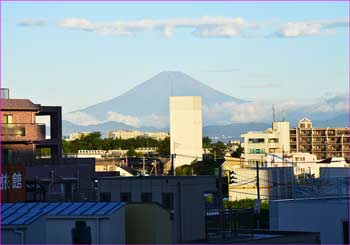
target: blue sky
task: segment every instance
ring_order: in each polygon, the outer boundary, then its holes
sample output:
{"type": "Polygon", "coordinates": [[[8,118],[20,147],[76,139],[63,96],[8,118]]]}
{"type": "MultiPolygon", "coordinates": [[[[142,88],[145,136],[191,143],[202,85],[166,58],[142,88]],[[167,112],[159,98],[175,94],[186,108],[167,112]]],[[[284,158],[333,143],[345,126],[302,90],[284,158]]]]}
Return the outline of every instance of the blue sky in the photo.
{"type": "Polygon", "coordinates": [[[52,105],[62,105],[65,112],[76,110],[117,96],[158,73],[165,70],[173,70],[182,71],[206,84],[235,97],[251,100],[279,100],[290,99],[307,101],[320,98],[328,94],[348,93],[349,55],[348,2],[328,3],[321,2],[297,3],[241,3],[237,2],[205,3],[89,3],[85,2],[69,3],[42,3],[4,2],[2,6],[2,87],[10,87],[12,97],[21,98],[29,98],[38,103],[52,105]]]}

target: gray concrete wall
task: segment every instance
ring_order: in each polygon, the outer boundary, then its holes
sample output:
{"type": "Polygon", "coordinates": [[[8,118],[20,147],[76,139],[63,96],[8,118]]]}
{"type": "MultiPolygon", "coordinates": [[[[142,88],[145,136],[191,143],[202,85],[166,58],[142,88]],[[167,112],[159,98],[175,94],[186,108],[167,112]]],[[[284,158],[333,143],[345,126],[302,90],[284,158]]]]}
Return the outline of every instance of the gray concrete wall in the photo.
{"type": "Polygon", "coordinates": [[[125,208],[123,208],[119,210],[108,219],[101,220],[100,225],[100,243],[103,244],[125,244],[125,208]]]}
{"type": "Polygon", "coordinates": [[[45,230],[46,226],[46,220],[45,216],[41,216],[40,218],[36,220],[28,226],[26,234],[26,243],[29,244],[45,244],[46,242],[45,230]]]}
{"type": "Polygon", "coordinates": [[[320,178],[345,178],[345,177],[349,178],[350,176],[350,167],[321,167],[320,170],[320,178]]]}
{"type": "Polygon", "coordinates": [[[205,239],[205,210],[204,191],[214,191],[216,188],[216,181],[214,176],[179,177],[168,177],[131,177],[101,178],[99,182],[101,192],[111,192],[111,201],[120,201],[120,192],[131,192],[131,202],[141,202],[141,192],[152,192],[152,201],[157,202],[162,206],[162,193],[170,192],[174,194],[174,213],[173,232],[174,242],[198,240],[199,239],[205,239]]]}
{"type": "Polygon", "coordinates": [[[75,226],[75,221],[85,221],[87,226],[90,226],[91,230],[91,236],[92,244],[115,244],[124,243],[125,239],[125,227],[124,229],[125,219],[124,208],[115,213],[113,218],[107,217],[102,218],[85,216],[83,217],[66,217],[62,218],[56,217],[48,217],[46,225],[46,239],[47,243],[62,244],[72,244],[72,238],[71,234],[72,230],[75,226]]]}
{"type": "Polygon", "coordinates": [[[8,228],[3,226],[1,229],[1,244],[21,244],[21,235],[14,232],[15,231],[11,228],[8,228]]]}
{"type": "Polygon", "coordinates": [[[343,243],[343,239],[342,222],[348,219],[348,213],[347,206],[345,201],[341,202],[341,199],[327,200],[327,199],[321,200],[301,200],[279,201],[270,201],[270,230],[291,231],[297,231],[320,232],[321,243],[328,244],[343,243]]]}

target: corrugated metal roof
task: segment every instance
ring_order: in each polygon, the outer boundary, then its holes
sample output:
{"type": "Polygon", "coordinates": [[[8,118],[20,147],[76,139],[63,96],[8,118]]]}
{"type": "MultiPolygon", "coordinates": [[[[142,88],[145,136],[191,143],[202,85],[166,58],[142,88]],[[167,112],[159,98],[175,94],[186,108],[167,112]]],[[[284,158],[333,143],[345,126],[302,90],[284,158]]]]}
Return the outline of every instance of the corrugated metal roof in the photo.
{"type": "Polygon", "coordinates": [[[122,202],[72,202],[70,203],[6,203],[1,205],[1,225],[26,225],[30,223],[44,215],[51,216],[94,216],[109,215],[114,213],[126,204],[122,202]]]}

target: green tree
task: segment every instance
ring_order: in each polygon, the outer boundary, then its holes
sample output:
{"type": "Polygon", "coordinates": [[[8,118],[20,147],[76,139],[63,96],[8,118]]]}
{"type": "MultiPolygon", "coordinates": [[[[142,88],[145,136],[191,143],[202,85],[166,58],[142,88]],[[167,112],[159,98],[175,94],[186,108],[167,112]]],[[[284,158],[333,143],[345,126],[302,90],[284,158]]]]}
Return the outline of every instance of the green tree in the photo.
{"type": "Polygon", "coordinates": [[[158,150],[160,155],[162,156],[169,157],[170,155],[170,137],[165,138],[164,140],[160,140],[158,143],[158,150]]]}
{"type": "Polygon", "coordinates": [[[212,143],[211,149],[211,153],[216,155],[216,158],[224,158],[225,154],[225,153],[227,150],[227,146],[223,142],[219,141],[217,142],[213,144],[212,143]]]}
{"type": "Polygon", "coordinates": [[[242,145],[238,145],[237,150],[236,148],[236,152],[235,150],[231,155],[231,156],[236,158],[240,158],[243,152],[244,152],[244,148],[242,147],[240,146],[242,145]]]}
{"type": "Polygon", "coordinates": [[[206,137],[203,137],[202,142],[203,148],[210,148],[211,146],[211,140],[208,136],[204,136],[206,137]]]}

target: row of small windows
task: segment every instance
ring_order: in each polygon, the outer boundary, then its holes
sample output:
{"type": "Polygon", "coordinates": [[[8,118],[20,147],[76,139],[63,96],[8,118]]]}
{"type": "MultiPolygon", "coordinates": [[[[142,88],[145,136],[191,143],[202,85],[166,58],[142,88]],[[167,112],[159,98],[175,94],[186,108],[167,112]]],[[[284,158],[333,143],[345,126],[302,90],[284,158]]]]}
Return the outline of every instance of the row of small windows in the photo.
{"type": "MultiPolygon", "coordinates": [[[[166,193],[162,193],[162,201],[161,205],[165,208],[170,210],[174,209],[174,194],[170,192],[164,192],[166,193]]],[[[141,195],[141,202],[152,202],[153,200],[153,196],[151,192],[142,192],[141,195]]],[[[120,201],[123,202],[131,202],[132,200],[131,196],[131,192],[121,192],[120,195],[120,201]]],[[[111,201],[111,193],[109,192],[101,192],[100,195],[100,201],[105,202],[111,201]]]]}

